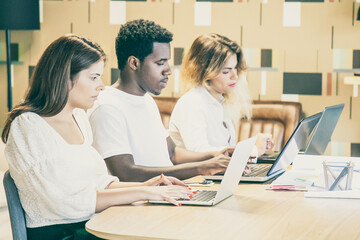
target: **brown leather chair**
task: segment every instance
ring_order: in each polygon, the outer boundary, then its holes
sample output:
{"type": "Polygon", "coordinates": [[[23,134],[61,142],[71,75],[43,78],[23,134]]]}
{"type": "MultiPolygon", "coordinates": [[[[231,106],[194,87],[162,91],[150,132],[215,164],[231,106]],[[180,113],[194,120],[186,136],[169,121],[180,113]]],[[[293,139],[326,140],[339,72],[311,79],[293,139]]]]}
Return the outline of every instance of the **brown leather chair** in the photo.
{"type": "MultiPolygon", "coordinates": [[[[252,120],[241,120],[239,126],[237,126],[238,132],[238,141],[244,140],[257,134],[258,133],[268,133],[272,134],[274,142],[274,150],[281,150],[284,145],[291,135],[293,131],[299,122],[300,121],[302,108],[301,103],[295,102],[271,101],[253,101],[252,110],[252,120]]],[[[164,126],[168,129],[170,117],[173,109],[178,99],[179,98],[167,97],[154,97],[159,109],[164,126]]]]}
{"type": "Polygon", "coordinates": [[[281,150],[289,138],[299,122],[301,117],[302,109],[301,103],[295,102],[273,101],[253,101],[252,110],[252,116],[251,120],[240,120],[240,126],[238,126],[238,141],[240,141],[256,135],[258,133],[268,133],[272,134],[273,139],[274,143],[274,150],[281,150]]]}
{"type": "Polygon", "coordinates": [[[169,127],[169,123],[171,114],[178,99],[179,98],[169,97],[154,97],[154,99],[157,104],[161,115],[162,121],[166,129],[170,128],[169,127]]]}

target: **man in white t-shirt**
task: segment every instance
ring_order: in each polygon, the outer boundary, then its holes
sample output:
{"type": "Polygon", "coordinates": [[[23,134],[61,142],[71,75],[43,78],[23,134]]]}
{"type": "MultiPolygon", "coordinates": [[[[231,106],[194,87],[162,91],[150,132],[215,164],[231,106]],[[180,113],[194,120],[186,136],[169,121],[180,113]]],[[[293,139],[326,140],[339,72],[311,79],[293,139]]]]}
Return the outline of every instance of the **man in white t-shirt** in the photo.
{"type": "Polygon", "coordinates": [[[118,177],[123,181],[141,181],[162,173],[183,179],[198,175],[207,175],[226,170],[230,158],[218,152],[198,153],[192,152],[176,146],[162,124],[159,111],[155,102],[148,92],[158,96],[166,86],[171,70],[168,62],[170,58],[170,43],[172,39],[172,33],[151,21],[143,20],[135,20],[122,25],[116,39],[116,51],[120,73],[120,79],[114,84],[103,91],[99,96],[98,100],[93,109],[89,110],[89,118],[92,126],[94,138],[94,146],[104,158],[110,173],[118,177]]]}

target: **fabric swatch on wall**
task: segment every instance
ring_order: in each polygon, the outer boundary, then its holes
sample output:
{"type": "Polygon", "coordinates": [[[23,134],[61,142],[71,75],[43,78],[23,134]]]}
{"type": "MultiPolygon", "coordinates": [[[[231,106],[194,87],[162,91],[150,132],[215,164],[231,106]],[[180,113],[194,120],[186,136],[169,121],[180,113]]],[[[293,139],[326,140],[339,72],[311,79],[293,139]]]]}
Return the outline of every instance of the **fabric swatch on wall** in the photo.
{"type": "Polygon", "coordinates": [[[35,68],[35,66],[29,65],[29,82],[31,78],[34,70],[35,68]]]}
{"type": "Polygon", "coordinates": [[[195,2],[194,5],[194,25],[197,26],[210,26],[211,24],[211,9],[212,7],[211,2],[195,2]]]}
{"type": "Polygon", "coordinates": [[[267,86],[266,88],[267,82],[267,72],[265,71],[261,71],[261,87],[260,94],[262,95],[266,95],[266,90],[267,86]]]}
{"type": "Polygon", "coordinates": [[[324,0],[285,0],[285,2],[324,2],[324,0]]]}
{"type": "Polygon", "coordinates": [[[300,27],[301,23],[301,3],[299,2],[284,2],[283,7],[283,26],[286,27],[300,27]]]}
{"type": "Polygon", "coordinates": [[[120,77],[120,73],[119,69],[115,68],[111,68],[111,85],[115,83],[119,78],[120,77]]]}
{"type": "Polygon", "coordinates": [[[19,61],[19,44],[17,43],[11,43],[10,46],[11,61],[19,61]]]}
{"type": "Polygon", "coordinates": [[[233,0],[195,0],[198,2],[233,2],[233,0]]]}
{"type": "Polygon", "coordinates": [[[353,69],[354,62],[353,53],[354,55],[354,50],[350,49],[333,49],[333,68],[336,72],[336,70],[341,71],[345,69],[346,70],[347,69],[348,70],[353,69]]]}
{"type": "Polygon", "coordinates": [[[297,94],[282,94],[281,97],[281,101],[286,101],[295,102],[299,102],[299,95],[297,94]]]}
{"type": "Polygon", "coordinates": [[[351,143],[351,157],[360,157],[360,143],[351,143]]]}
{"type": "Polygon", "coordinates": [[[261,67],[272,67],[272,49],[261,49],[261,67]]]}
{"type": "Polygon", "coordinates": [[[336,142],[332,141],[330,142],[331,148],[331,155],[334,156],[344,156],[345,154],[345,146],[343,142],[336,142]]]}
{"type": "Polygon", "coordinates": [[[332,73],[327,73],[327,81],[326,92],[327,96],[331,96],[332,90],[332,73]]]}
{"type": "Polygon", "coordinates": [[[284,72],[283,75],[283,94],[291,94],[312,95],[322,95],[322,73],[294,73],[284,72]]]}
{"type": "Polygon", "coordinates": [[[110,1],[109,12],[110,10],[109,17],[109,23],[112,24],[124,24],[126,21],[126,2],[124,1],[110,1]]]}
{"type": "Polygon", "coordinates": [[[360,69],[360,50],[353,50],[353,69],[360,69]]]}
{"type": "Polygon", "coordinates": [[[333,68],[336,69],[346,69],[346,50],[344,49],[333,49],[333,68]]]}
{"type": "Polygon", "coordinates": [[[244,56],[247,66],[254,68],[259,68],[261,64],[261,49],[249,48],[242,48],[244,56]]]}
{"type": "Polygon", "coordinates": [[[184,52],[184,48],[174,48],[174,64],[175,66],[183,64],[182,63],[182,61],[184,52]]]}
{"type": "Polygon", "coordinates": [[[113,1],[124,1],[127,2],[125,1],[132,2],[145,2],[148,0],[110,0],[113,1]]]}
{"type": "Polygon", "coordinates": [[[246,63],[249,67],[255,67],[255,52],[253,48],[244,48],[242,49],[243,53],[246,63]]]}

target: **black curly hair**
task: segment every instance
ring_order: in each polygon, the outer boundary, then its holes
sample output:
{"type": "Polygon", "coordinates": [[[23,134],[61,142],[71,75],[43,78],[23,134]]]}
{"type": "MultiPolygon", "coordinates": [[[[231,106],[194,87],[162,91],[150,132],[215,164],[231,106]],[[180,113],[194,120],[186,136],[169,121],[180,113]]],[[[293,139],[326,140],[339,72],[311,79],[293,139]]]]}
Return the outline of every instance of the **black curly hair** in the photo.
{"type": "Polygon", "coordinates": [[[129,21],[121,26],[117,38],[116,36],[115,44],[116,52],[118,63],[118,67],[120,70],[123,69],[129,56],[134,56],[142,62],[145,58],[153,52],[153,42],[166,43],[170,43],[173,39],[173,34],[164,28],[152,21],[141,19],[137,20],[129,21]]]}

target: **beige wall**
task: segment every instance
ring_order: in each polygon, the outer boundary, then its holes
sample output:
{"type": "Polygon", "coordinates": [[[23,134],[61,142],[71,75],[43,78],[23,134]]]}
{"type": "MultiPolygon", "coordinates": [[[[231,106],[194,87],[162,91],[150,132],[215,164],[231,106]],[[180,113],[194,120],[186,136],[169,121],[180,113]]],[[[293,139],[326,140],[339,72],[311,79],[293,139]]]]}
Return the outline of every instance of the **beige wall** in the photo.
{"type": "MultiPolygon", "coordinates": [[[[302,104],[304,112],[308,115],[321,111],[325,106],[340,103],[345,103],[345,108],[333,136],[333,141],[344,143],[346,155],[350,153],[350,143],[360,143],[360,102],[359,97],[352,98],[352,116],[350,120],[350,98],[352,94],[352,86],[343,84],[343,78],[352,73],[338,73],[338,92],[336,96],[336,75],[333,71],[332,64],[331,33],[334,25],[334,48],[347,49],[360,49],[360,22],[356,21],[352,24],[353,4],[357,10],[359,4],[351,0],[333,1],[327,0],[323,3],[301,3],[301,27],[282,27],[283,0],[270,0],[265,5],[259,0],[246,0],[229,3],[212,3],[212,25],[204,27],[194,26],[194,0],[181,0],[179,4],[171,0],[149,0],[145,2],[127,2],[127,20],[142,18],[151,19],[172,31],[175,35],[172,46],[188,49],[192,41],[200,34],[214,32],[223,34],[235,40],[245,48],[270,48],[277,52],[277,71],[267,73],[267,87],[265,95],[260,95],[260,72],[252,71],[248,72],[248,79],[253,99],[274,100],[280,100],[282,96],[282,86],[283,72],[319,72],[323,73],[322,90],[322,96],[299,95],[299,100],[302,104]],[[326,95],[326,73],[333,73],[331,97],[326,95]],[[260,24],[260,7],[262,8],[261,25],[260,24]]],[[[110,83],[110,69],[117,67],[114,46],[114,40],[120,25],[109,25],[109,0],[67,0],[63,1],[43,0],[43,22],[39,31],[12,31],[11,36],[12,42],[20,43],[20,59],[24,64],[14,66],[14,77],[13,100],[14,104],[18,104],[24,94],[28,84],[28,65],[35,65],[41,54],[48,44],[61,35],[71,32],[91,38],[98,42],[109,56],[103,78],[106,84],[110,83]],[[88,6],[90,6],[90,15],[88,15],[88,6]]],[[[6,65],[0,65],[0,128],[4,125],[7,111],[6,74],[6,65]]],[[[161,96],[179,96],[183,93],[173,93],[173,81],[166,87],[161,96]]],[[[0,39],[3,49],[3,61],[5,58],[5,32],[0,30],[0,39]]]]}

